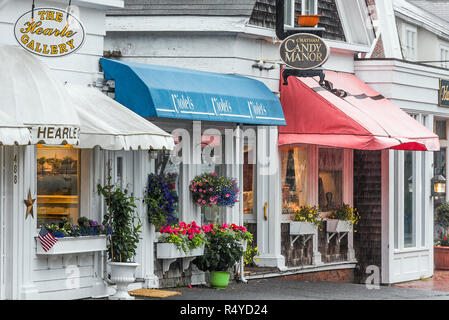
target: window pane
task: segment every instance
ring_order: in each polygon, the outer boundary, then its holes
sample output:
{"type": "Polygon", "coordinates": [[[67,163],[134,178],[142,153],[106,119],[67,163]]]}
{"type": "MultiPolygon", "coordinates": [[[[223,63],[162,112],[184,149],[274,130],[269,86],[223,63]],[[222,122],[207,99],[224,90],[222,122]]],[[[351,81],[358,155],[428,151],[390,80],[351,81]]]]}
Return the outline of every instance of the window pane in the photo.
{"type": "Polygon", "coordinates": [[[447,139],[446,130],[446,120],[436,120],[435,125],[435,132],[441,140],[445,140],[447,139]]]}
{"type": "Polygon", "coordinates": [[[38,145],[37,150],[37,220],[38,228],[43,224],[60,222],[62,218],[66,217],[70,223],[76,224],[79,217],[79,190],[80,168],[79,159],[80,151],[71,147],[55,148],[38,145]]]}
{"type": "Polygon", "coordinates": [[[414,171],[414,158],[413,151],[404,151],[404,247],[415,247],[415,223],[414,196],[414,186],[415,182],[414,171]]]}
{"type": "Polygon", "coordinates": [[[315,11],[315,1],[317,0],[303,0],[303,7],[304,5],[303,14],[306,15],[312,15],[316,14],[315,11]]]}
{"type": "Polygon", "coordinates": [[[284,24],[289,26],[293,26],[292,14],[294,11],[294,0],[286,0],[284,3],[284,24]]]}
{"type": "Polygon", "coordinates": [[[254,152],[254,148],[251,146],[244,146],[244,153],[243,176],[243,200],[244,206],[243,210],[244,214],[254,214],[254,178],[255,166],[250,159],[252,159],[252,153],[254,152]]]}
{"type": "Polygon", "coordinates": [[[335,209],[338,205],[342,205],[343,173],[343,167],[344,149],[320,148],[319,153],[319,179],[318,183],[319,191],[319,206],[323,211],[335,209]]]}
{"type": "Polygon", "coordinates": [[[307,147],[281,147],[282,175],[281,179],[282,183],[283,214],[291,214],[301,206],[307,204],[308,194],[307,186],[308,174],[308,154],[307,147]]]}

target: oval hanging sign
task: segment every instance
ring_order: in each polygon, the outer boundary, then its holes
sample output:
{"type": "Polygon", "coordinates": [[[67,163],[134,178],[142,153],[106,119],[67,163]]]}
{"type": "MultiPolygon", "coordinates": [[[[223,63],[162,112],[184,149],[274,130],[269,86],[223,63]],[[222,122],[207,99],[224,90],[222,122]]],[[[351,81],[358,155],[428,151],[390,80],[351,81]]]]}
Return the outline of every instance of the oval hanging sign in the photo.
{"type": "Polygon", "coordinates": [[[280,46],[280,55],[283,62],[292,68],[302,70],[309,70],[323,65],[328,59],[330,51],[328,45],[319,37],[315,35],[307,33],[299,33],[290,36],[283,40],[280,46]]]}
{"type": "Polygon", "coordinates": [[[15,23],[14,31],[17,42],[26,50],[34,54],[47,57],[59,57],[71,54],[78,50],[83,45],[85,38],[85,30],[82,24],[74,15],[62,10],[54,8],[38,8],[34,10],[34,19],[32,19],[32,12],[31,10],[22,15],[15,23]]]}

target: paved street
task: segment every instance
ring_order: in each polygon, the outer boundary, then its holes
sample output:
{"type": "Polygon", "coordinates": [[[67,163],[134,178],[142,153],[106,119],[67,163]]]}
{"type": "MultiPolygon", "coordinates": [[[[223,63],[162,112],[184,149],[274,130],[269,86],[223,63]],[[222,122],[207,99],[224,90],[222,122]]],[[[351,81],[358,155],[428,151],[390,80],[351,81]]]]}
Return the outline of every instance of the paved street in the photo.
{"type": "MultiPolygon", "coordinates": [[[[380,289],[367,289],[364,285],[358,284],[323,282],[312,282],[297,280],[285,280],[277,278],[269,278],[271,279],[251,280],[247,284],[241,283],[233,283],[225,290],[219,290],[207,287],[200,287],[164,289],[181,292],[181,295],[171,296],[162,300],[194,300],[198,301],[203,300],[422,300],[449,300],[449,292],[417,289],[392,286],[381,286],[380,289]]],[[[153,300],[158,299],[149,298],[153,300]]]]}

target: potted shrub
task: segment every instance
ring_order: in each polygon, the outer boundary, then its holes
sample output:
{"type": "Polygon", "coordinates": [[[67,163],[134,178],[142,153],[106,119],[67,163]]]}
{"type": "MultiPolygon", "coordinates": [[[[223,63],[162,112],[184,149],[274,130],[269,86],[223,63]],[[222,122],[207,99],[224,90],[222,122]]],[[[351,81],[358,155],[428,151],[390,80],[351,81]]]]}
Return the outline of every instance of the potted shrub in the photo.
{"type": "Polygon", "coordinates": [[[449,248],[448,233],[447,231],[449,227],[449,202],[444,202],[437,208],[435,217],[435,221],[437,225],[441,231],[438,231],[438,237],[435,242],[434,249],[434,259],[435,269],[449,269],[449,248]]]}
{"type": "Polygon", "coordinates": [[[171,183],[170,176],[164,175],[150,174],[148,177],[148,186],[146,190],[146,194],[144,200],[148,208],[148,221],[155,226],[156,230],[159,230],[162,226],[175,224],[177,220],[176,214],[178,202],[178,197],[174,183],[171,183]]]}
{"type": "Polygon", "coordinates": [[[290,223],[290,235],[298,235],[315,234],[318,228],[322,222],[320,212],[318,206],[301,206],[299,210],[296,211],[293,219],[290,223]]]}
{"type": "Polygon", "coordinates": [[[252,234],[248,232],[245,227],[232,224],[230,226],[225,223],[221,224],[212,224],[203,226],[202,228],[206,236],[206,243],[203,256],[198,257],[192,262],[202,271],[210,271],[210,281],[212,286],[218,289],[224,289],[228,286],[230,275],[230,269],[243,257],[245,250],[244,242],[252,241],[252,234]]]}
{"type": "Polygon", "coordinates": [[[352,207],[348,204],[344,204],[338,207],[331,212],[327,221],[327,232],[353,232],[351,231],[357,232],[353,229],[355,225],[357,225],[360,219],[360,216],[357,209],[352,207]]]}
{"type": "Polygon", "coordinates": [[[107,206],[107,212],[104,216],[104,224],[109,224],[112,228],[112,232],[109,237],[108,248],[108,257],[110,260],[109,264],[111,268],[111,280],[117,284],[117,289],[116,294],[108,298],[114,300],[123,299],[130,300],[135,298],[129,295],[127,288],[130,283],[134,282],[135,278],[134,274],[138,264],[134,262],[135,254],[141,231],[141,222],[135,211],[136,206],[134,197],[128,195],[127,191],[108,183],[105,187],[98,185],[98,192],[105,197],[107,206]]]}

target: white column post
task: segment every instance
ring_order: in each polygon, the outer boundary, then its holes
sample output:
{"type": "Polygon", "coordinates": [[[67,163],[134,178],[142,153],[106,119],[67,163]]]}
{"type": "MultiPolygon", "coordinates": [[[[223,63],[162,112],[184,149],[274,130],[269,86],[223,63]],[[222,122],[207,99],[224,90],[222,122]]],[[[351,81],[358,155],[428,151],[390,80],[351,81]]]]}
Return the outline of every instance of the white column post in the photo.
{"type": "Polygon", "coordinates": [[[37,190],[36,153],[36,146],[30,146],[14,147],[13,164],[13,174],[14,192],[17,196],[15,198],[17,211],[14,211],[13,222],[15,225],[14,230],[18,230],[18,241],[13,243],[14,257],[17,262],[16,266],[20,273],[17,275],[18,295],[13,298],[23,299],[37,299],[38,290],[33,281],[33,258],[35,255],[34,246],[37,224],[37,201],[33,206],[34,217],[30,215],[26,218],[26,206],[23,201],[28,198],[28,193],[31,192],[32,199],[37,199],[36,190],[37,190]],[[17,181],[15,181],[14,175],[17,175],[17,181]]]}

